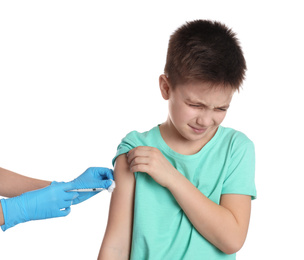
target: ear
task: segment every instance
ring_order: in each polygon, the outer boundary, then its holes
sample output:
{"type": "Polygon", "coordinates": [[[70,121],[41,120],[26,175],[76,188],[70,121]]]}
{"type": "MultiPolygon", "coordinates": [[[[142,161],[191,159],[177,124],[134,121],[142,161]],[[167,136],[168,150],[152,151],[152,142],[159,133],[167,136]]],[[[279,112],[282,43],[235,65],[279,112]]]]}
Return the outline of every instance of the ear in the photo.
{"type": "Polygon", "coordinates": [[[170,85],[168,81],[168,79],[163,73],[161,76],[160,74],[159,81],[159,85],[162,96],[166,101],[167,99],[168,101],[170,92],[171,88],[170,85]]]}

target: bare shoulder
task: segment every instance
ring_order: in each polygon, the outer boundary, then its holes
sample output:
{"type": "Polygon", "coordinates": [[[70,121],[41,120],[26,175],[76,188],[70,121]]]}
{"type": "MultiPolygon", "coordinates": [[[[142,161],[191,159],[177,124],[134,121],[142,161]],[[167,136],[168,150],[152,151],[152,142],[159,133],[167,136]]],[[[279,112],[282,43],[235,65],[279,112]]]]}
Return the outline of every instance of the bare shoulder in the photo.
{"type": "Polygon", "coordinates": [[[135,191],[135,179],[134,174],[130,171],[128,163],[126,154],[122,154],[117,158],[114,169],[114,176],[116,187],[113,192],[112,195],[110,207],[110,214],[112,210],[119,211],[126,211],[129,215],[131,209],[133,213],[134,189],[135,191]]]}
{"type": "MultiPolygon", "coordinates": [[[[134,174],[130,171],[129,166],[127,159],[127,155],[125,154],[121,154],[116,160],[114,170],[114,178],[118,189],[123,189],[125,188],[125,185],[123,184],[132,185],[130,184],[134,185],[135,183],[135,179],[134,174]]],[[[126,188],[130,188],[128,187],[126,187],[126,188]]]]}

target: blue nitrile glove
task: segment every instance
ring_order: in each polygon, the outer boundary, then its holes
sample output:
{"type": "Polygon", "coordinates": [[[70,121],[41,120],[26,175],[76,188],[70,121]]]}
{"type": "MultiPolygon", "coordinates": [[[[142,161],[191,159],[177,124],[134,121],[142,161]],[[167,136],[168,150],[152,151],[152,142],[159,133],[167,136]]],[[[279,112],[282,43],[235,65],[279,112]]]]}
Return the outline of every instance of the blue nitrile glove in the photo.
{"type": "Polygon", "coordinates": [[[5,224],[1,226],[3,231],[20,223],[26,222],[31,220],[35,220],[67,216],[70,212],[70,207],[73,200],[78,196],[78,192],[66,192],[71,189],[71,184],[67,183],[62,183],[52,182],[52,184],[42,189],[27,192],[17,197],[6,199],[1,200],[5,224]]]}
{"type": "MultiPolygon", "coordinates": [[[[90,167],[82,174],[78,177],[72,181],[70,182],[74,190],[75,189],[100,188],[108,189],[108,187],[112,184],[112,180],[114,180],[113,174],[113,170],[107,168],[99,167],[90,167]]],[[[79,195],[73,202],[74,205],[82,202],[97,194],[98,192],[79,192],[79,195]]]]}

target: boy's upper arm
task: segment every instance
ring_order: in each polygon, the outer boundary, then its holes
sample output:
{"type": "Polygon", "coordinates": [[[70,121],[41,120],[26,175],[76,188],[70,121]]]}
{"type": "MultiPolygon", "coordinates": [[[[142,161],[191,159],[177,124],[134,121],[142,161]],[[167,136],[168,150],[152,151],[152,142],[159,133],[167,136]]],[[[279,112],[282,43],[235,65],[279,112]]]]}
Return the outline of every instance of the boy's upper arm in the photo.
{"type": "Polygon", "coordinates": [[[235,194],[224,194],[221,196],[221,200],[220,205],[224,207],[230,211],[233,215],[235,219],[238,224],[240,232],[241,232],[242,236],[241,236],[244,243],[248,230],[250,217],[251,209],[251,196],[247,195],[235,194]]]}
{"type": "Polygon", "coordinates": [[[129,255],[130,253],[132,236],[133,218],[134,193],[135,191],[135,178],[133,173],[129,169],[126,154],[121,154],[116,160],[114,171],[114,176],[116,187],[113,192],[110,205],[108,221],[107,227],[102,245],[100,251],[99,259],[129,259],[129,255]]]}

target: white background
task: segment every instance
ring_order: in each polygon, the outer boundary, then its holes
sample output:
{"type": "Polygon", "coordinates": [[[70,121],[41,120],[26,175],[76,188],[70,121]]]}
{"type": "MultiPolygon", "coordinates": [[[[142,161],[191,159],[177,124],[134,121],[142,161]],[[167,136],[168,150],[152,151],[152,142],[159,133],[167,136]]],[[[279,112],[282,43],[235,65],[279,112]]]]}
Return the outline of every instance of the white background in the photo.
{"type": "MultiPolygon", "coordinates": [[[[303,214],[302,206],[303,168],[303,93],[303,45],[303,10],[300,6],[300,1],[170,1],[40,1],[0,1],[0,166],[31,177],[49,180],[68,181],[78,176],[89,166],[100,166],[111,167],[111,160],[122,137],[132,130],[145,131],[164,121],[167,115],[167,103],[162,100],[158,87],[158,77],[163,71],[169,35],[184,22],[196,19],[209,19],[221,21],[233,29],[240,39],[248,66],[247,78],[241,92],[235,96],[223,125],[235,128],[246,133],[256,144],[256,180],[258,199],[253,202],[251,223],[246,243],[237,256],[238,260],[263,259],[300,259],[302,254],[303,214]]],[[[0,234],[0,259],[96,259],[106,226],[110,194],[103,192],[86,202],[72,208],[71,214],[65,218],[31,222],[19,225],[0,234]]]]}

